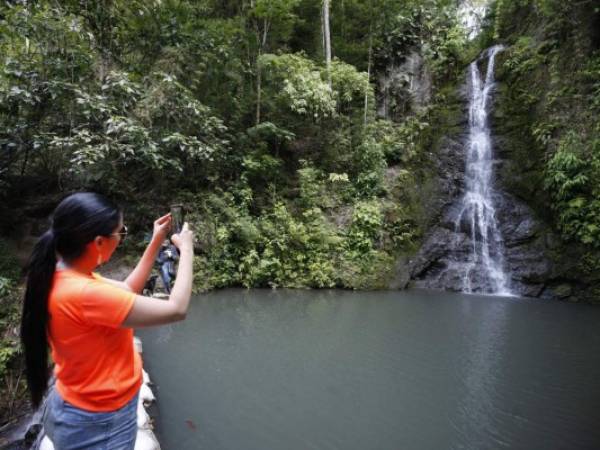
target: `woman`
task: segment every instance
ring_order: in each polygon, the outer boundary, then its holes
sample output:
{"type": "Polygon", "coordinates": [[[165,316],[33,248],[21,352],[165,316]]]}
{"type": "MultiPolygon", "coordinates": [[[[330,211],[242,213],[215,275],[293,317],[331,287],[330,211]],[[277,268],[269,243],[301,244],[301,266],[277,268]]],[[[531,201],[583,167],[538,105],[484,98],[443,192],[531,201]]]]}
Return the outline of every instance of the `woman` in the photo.
{"type": "Polygon", "coordinates": [[[25,354],[27,381],[33,404],[39,406],[47,389],[49,377],[48,344],[51,350],[56,381],[47,399],[44,425],[57,450],[86,449],[134,449],[136,430],[137,399],[142,380],[141,358],[133,348],[133,328],[175,322],[185,318],[191,296],[193,251],[193,235],[186,223],[180,233],[171,237],[181,253],[177,277],[168,302],[139,295],[150,273],[157,254],[171,227],[171,218],[169,213],[155,221],[152,239],[136,267],[123,283],[94,274],[94,269],[108,260],[127,233],[121,211],[105,197],[91,193],[77,193],[65,198],[54,211],[51,228],[38,240],[30,258],[21,325],[21,338],[25,354]]]}

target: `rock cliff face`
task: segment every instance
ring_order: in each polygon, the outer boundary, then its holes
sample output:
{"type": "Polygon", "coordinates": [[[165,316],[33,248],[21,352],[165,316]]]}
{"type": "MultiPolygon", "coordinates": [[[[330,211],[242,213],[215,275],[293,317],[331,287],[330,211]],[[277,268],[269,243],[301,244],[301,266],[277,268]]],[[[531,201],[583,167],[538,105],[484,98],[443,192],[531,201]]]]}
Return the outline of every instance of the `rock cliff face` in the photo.
{"type": "Polygon", "coordinates": [[[393,119],[398,115],[402,115],[407,111],[418,111],[430,103],[432,92],[432,81],[431,74],[419,49],[414,49],[398,64],[394,63],[389,65],[384,73],[380,74],[378,78],[378,106],[377,111],[380,118],[393,119]]]}
{"type": "Polygon", "coordinates": [[[597,251],[580,244],[563,241],[553,226],[554,213],[550,210],[551,201],[543,186],[544,169],[547,156],[531,136],[531,125],[537,118],[515,98],[504,63],[505,54],[501,56],[497,71],[498,88],[492,120],[492,125],[498,159],[497,182],[503,193],[499,201],[499,215],[506,246],[507,269],[519,294],[533,297],[550,298],[596,303],[600,302],[600,275],[586,259],[597,259],[597,251]]]}
{"type": "MultiPolygon", "coordinates": [[[[516,295],[549,299],[562,299],[572,301],[599,302],[600,274],[587,273],[581,262],[585,249],[580,246],[563,242],[549,223],[549,215],[543,213],[549,207],[532,167],[541,167],[542,161],[529,155],[531,160],[524,159],[520,153],[527,144],[513,127],[513,122],[505,120],[507,112],[505,102],[506,88],[500,86],[494,100],[495,106],[491,123],[495,160],[493,181],[497,190],[493,197],[498,225],[504,241],[504,266],[511,292],[516,295]]],[[[410,274],[409,286],[460,291],[463,287],[463,273],[456,269],[456,262],[464,259],[471,246],[470,237],[462,228],[455,225],[457,202],[464,191],[465,151],[467,140],[467,103],[466,84],[459,88],[457,97],[462,103],[462,118],[456,118],[454,132],[441,137],[433,149],[438,173],[438,186],[437,195],[428,201],[427,207],[432,213],[432,224],[420,249],[414,257],[402,264],[401,270],[407,270],[410,274]]],[[[486,292],[489,286],[475,275],[473,281],[475,292],[486,292]]]]}

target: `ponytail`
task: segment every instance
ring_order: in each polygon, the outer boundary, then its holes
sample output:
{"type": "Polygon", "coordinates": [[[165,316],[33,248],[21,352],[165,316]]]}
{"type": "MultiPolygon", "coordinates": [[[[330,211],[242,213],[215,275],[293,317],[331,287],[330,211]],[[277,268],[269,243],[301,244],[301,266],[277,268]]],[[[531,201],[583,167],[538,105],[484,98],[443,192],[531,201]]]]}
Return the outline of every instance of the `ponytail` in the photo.
{"type": "Polygon", "coordinates": [[[118,224],[121,214],[119,208],[103,196],[93,193],[75,193],[62,200],[53,213],[51,227],[39,240],[35,246],[26,269],[27,280],[22,312],[20,336],[25,356],[27,382],[33,406],[37,408],[40,404],[47,389],[50,372],[48,361],[48,325],[49,319],[48,300],[52,286],[57,259],[57,254],[66,262],[74,261],[83,254],[87,244],[97,236],[109,236],[118,224]]]}
{"type": "Polygon", "coordinates": [[[48,309],[48,298],[52,284],[53,277],[57,260],[54,232],[51,228],[39,239],[34,248],[27,267],[27,280],[21,322],[20,334],[25,356],[26,370],[26,376],[33,405],[36,409],[41,402],[47,389],[49,376],[47,335],[48,309]]]}

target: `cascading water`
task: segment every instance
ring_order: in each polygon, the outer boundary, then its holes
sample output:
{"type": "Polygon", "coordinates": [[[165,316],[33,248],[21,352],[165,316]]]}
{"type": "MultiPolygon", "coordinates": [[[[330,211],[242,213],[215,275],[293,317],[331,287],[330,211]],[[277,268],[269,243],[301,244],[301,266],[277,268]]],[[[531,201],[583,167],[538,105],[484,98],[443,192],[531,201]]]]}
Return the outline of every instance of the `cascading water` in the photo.
{"type": "Polygon", "coordinates": [[[484,20],[489,8],[490,0],[461,0],[458,9],[458,17],[459,21],[466,33],[469,40],[471,40],[478,36],[481,30],[484,20]]]}
{"type": "Polygon", "coordinates": [[[506,275],[503,270],[503,240],[497,224],[494,203],[492,142],[488,120],[488,115],[494,84],[494,64],[497,53],[502,50],[502,46],[494,46],[485,52],[488,60],[485,78],[481,76],[477,60],[471,63],[469,70],[470,81],[469,128],[469,136],[467,146],[465,178],[465,191],[460,201],[461,207],[455,221],[455,229],[457,233],[461,230],[470,236],[471,244],[471,251],[466,262],[461,265],[463,273],[463,292],[473,292],[472,280],[475,276],[479,281],[479,285],[483,284],[490,293],[500,295],[511,295],[506,275]]]}

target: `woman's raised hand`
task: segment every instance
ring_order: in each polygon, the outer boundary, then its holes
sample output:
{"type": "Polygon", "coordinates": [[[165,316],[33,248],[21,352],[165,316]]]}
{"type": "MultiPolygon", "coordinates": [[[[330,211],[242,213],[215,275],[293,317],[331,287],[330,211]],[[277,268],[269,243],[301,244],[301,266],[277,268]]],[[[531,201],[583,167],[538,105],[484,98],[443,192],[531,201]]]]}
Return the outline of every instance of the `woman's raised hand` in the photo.
{"type": "Polygon", "coordinates": [[[165,240],[167,236],[171,229],[172,222],[172,218],[170,212],[154,221],[153,228],[153,238],[160,239],[161,242],[165,240]]]}
{"type": "Polygon", "coordinates": [[[189,229],[189,225],[185,221],[179,234],[175,234],[170,238],[173,243],[180,251],[188,248],[193,250],[193,245],[194,239],[193,232],[189,229]]]}

